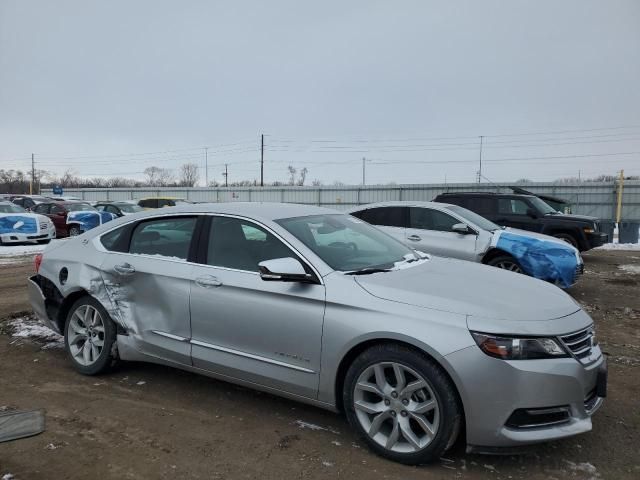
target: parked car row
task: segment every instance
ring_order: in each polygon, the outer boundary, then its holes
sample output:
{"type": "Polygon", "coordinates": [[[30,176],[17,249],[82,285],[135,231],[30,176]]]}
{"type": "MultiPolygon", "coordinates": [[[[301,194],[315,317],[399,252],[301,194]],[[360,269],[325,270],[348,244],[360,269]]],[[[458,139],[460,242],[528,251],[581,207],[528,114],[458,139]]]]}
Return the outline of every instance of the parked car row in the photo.
{"type": "Polygon", "coordinates": [[[145,361],[174,366],[344,413],[351,424],[373,451],[393,460],[413,465],[437,460],[462,435],[470,451],[493,452],[538,442],[563,438],[592,430],[591,416],[600,408],[606,395],[607,363],[596,341],[592,319],[569,295],[550,283],[517,273],[514,268],[495,268],[480,264],[497,248],[509,253],[523,271],[537,277],[535,269],[546,262],[558,272],[555,284],[564,279],[566,262],[576,266],[578,250],[555,238],[503,229],[459,206],[435,203],[387,204],[359,208],[351,215],[313,206],[259,203],[219,203],[150,210],[122,217],[60,244],[52,245],[36,258],[36,274],[28,280],[29,299],[39,319],[63,335],[69,361],[82,375],[106,373],[118,361],[145,361]],[[430,249],[442,255],[465,257],[473,262],[427,254],[430,249]],[[368,221],[381,225],[390,235],[371,225],[368,221]]]}

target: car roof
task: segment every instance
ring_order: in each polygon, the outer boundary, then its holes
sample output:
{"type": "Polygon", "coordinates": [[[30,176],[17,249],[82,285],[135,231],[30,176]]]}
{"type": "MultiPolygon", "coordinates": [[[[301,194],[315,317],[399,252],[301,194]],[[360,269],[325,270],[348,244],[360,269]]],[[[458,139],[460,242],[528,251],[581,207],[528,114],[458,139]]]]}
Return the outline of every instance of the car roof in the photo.
{"type": "Polygon", "coordinates": [[[272,222],[276,220],[287,218],[329,214],[338,215],[345,213],[337,210],[311,205],[284,203],[256,202],[223,202],[219,203],[188,204],[179,206],[148,210],[136,213],[136,218],[143,219],[143,218],[161,216],[169,214],[184,214],[201,213],[224,214],[244,216],[265,222],[272,222]]]}
{"type": "Polygon", "coordinates": [[[185,200],[185,199],[181,197],[163,196],[156,196],[154,197],[145,197],[138,199],[138,201],[143,200],[163,199],[166,200],[185,200]]]}
{"type": "Polygon", "coordinates": [[[413,201],[392,201],[380,202],[368,204],[360,205],[347,210],[347,212],[356,212],[372,208],[395,206],[408,207],[412,206],[423,207],[429,207],[439,209],[456,206],[454,205],[441,202],[413,201]]]}
{"type": "Polygon", "coordinates": [[[536,196],[532,194],[508,193],[494,192],[446,192],[438,195],[438,197],[455,196],[499,196],[520,197],[524,197],[531,198],[536,196]]]}

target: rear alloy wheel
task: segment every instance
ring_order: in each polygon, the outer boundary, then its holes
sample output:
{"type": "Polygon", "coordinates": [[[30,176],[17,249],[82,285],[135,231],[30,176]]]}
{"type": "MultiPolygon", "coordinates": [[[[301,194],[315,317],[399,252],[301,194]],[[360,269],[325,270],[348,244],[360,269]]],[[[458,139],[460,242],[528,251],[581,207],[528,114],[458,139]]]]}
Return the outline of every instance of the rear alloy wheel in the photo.
{"type": "Polygon", "coordinates": [[[524,273],[520,265],[515,258],[509,255],[502,255],[493,258],[487,262],[487,265],[511,271],[517,273],[524,273]]]}
{"type": "Polygon", "coordinates": [[[73,225],[75,226],[71,226],[68,231],[69,236],[72,237],[77,236],[81,234],[81,231],[79,226],[73,225]]]}
{"type": "Polygon", "coordinates": [[[66,350],[76,370],[86,375],[95,375],[107,371],[115,364],[116,358],[114,346],[116,338],[116,327],[102,306],[94,299],[90,297],[82,297],[72,306],[66,319],[64,335],[66,350]]]}
{"type": "Polygon", "coordinates": [[[351,425],[356,428],[370,447],[380,455],[402,463],[415,465],[437,460],[455,441],[459,430],[461,417],[455,391],[450,381],[438,365],[426,356],[405,346],[391,344],[375,346],[361,354],[350,367],[345,380],[344,400],[348,419],[351,425]]]}

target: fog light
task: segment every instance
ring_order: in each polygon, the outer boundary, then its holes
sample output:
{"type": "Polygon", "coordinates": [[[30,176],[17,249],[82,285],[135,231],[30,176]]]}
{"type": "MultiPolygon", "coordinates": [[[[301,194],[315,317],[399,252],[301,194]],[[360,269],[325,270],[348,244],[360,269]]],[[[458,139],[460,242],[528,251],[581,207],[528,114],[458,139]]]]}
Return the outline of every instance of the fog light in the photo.
{"type": "Polygon", "coordinates": [[[570,411],[568,406],[561,406],[561,407],[526,409],[519,409],[514,411],[506,422],[506,426],[510,428],[520,429],[541,428],[567,423],[570,418],[570,411]]]}

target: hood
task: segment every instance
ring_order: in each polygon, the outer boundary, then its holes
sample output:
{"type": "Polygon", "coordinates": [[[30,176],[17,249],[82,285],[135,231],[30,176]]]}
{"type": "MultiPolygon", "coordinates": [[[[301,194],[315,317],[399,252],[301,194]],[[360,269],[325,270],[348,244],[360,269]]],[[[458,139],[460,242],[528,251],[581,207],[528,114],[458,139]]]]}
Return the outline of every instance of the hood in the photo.
{"type": "Polygon", "coordinates": [[[410,305],[478,317],[521,322],[550,320],[566,316],[581,309],[571,297],[552,284],[520,274],[476,263],[444,258],[432,257],[429,261],[413,267],[398,270],[355,277],[358,284],[371,295],[387,300],[410,305]]]}
{"type": "MultiPolygon", "coordinates": [[[[574,247],[568,243],[562,240],[552,236],[535,232],[514,228],[508,227],[501,231],[506,231],[518,234],[518,235],[525,236],[542,240],[548,241],[561,246],[577,254],[579,258],[579,250],[574,247]]],[[[500,231],[500,230],[496,231],[491,233],[495,233],[500,231]]]]}
{"type": "Polygon", "coordinates": [[[567,214],[560,213],[558,214],[548,214],[544,216],[544,218],[559,219],[563,221],[571,221],[579,223],[587,223],[590,225],[596,222],[600,222],[599,218],[590,216],[567,214]]]}
{"type": "Polygon", "coordinates": [[[39,223],[48,223],[50,222],[49,218],[42,215],[28,212],[20,212],[16,213],[0,213],[0,233],[12,233],[33,234],[39,232],[39,223]]]}

